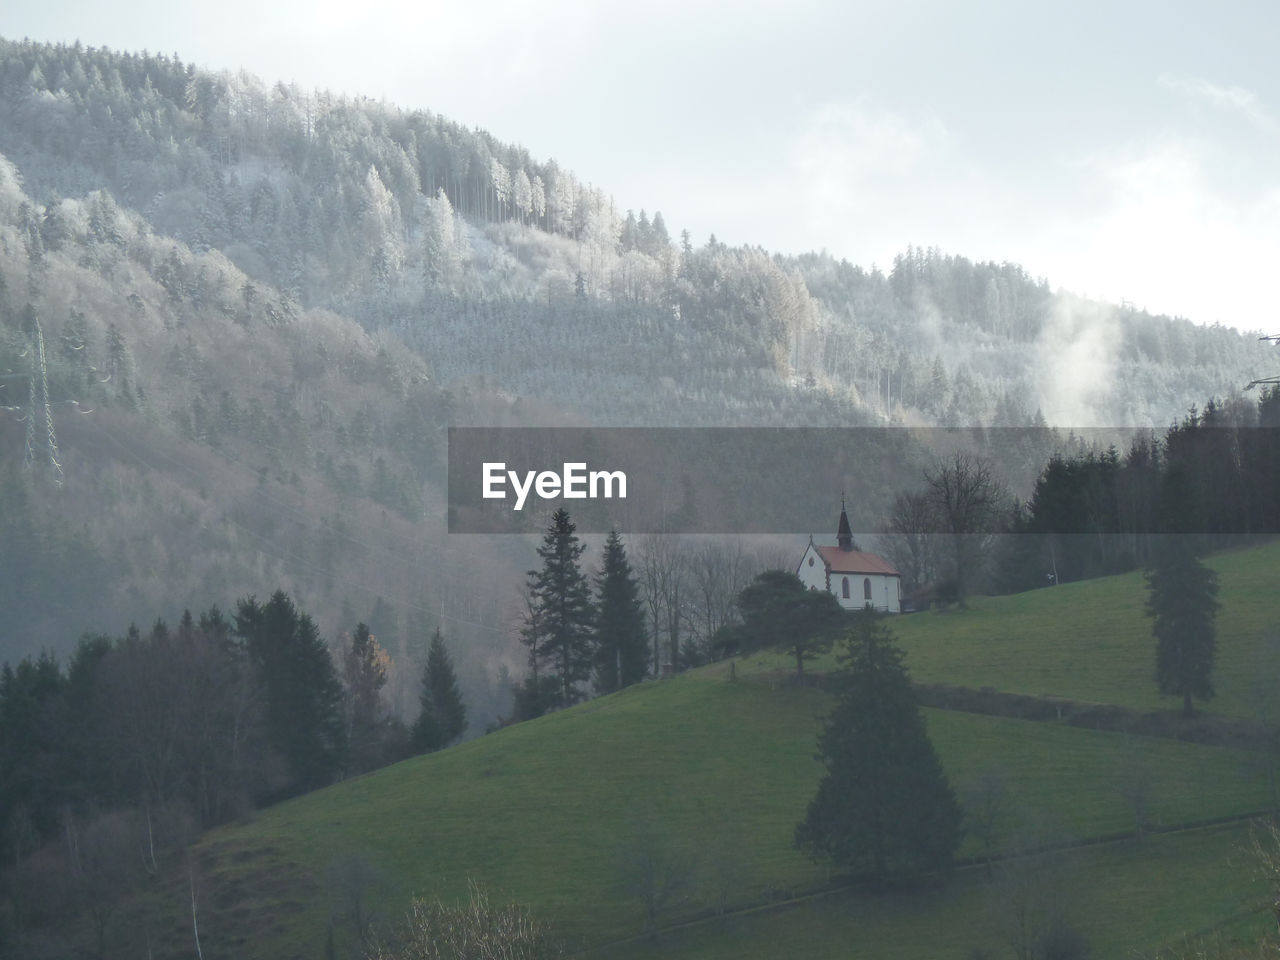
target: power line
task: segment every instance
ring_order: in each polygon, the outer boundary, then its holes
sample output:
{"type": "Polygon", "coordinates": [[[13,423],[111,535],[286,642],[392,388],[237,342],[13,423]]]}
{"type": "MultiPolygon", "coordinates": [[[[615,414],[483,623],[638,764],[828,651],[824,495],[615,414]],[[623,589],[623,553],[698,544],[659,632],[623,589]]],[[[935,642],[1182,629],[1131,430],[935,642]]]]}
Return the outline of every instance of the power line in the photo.
{"type": "MultiPolygon", "coordinates": [[[[1280,384],[1280,376],[1274,376],[1254,380],[1247,384],[1244,389],[1246,391],[1252,390],[1255,386],[1274,384],[1280,384]]],[[[1280,341],[1280,334],[1264,335],[1258,337],[1258,341],[1280,341]]]]}
{"type": "Polygon", "coordinates": [[[41,390],[46,427],[49,460],[55,485],[61,487],[64,481],[64,472],[58,458],[58,450],[48,392],[47,367],[44,340],[40,323],[36,318],[35,327],[41,390]]]}
{"type": "Polygon", "coordinates": [[[46,355],[42,330],[39,319],[35,318],[32,344],[25,354],[30,357],[31,369],[26,375],[28,382],[28,403],[25,434],[24,465],[27,469],[33,469],[37,458],[36,449],[41,445],[36,432],[37,417],[43,414],[44,436],[44,445],[47,449],[51,475],[55,486],[62,488],[65,477],[59,458],[59,453],[49,397],[46,355]]]}

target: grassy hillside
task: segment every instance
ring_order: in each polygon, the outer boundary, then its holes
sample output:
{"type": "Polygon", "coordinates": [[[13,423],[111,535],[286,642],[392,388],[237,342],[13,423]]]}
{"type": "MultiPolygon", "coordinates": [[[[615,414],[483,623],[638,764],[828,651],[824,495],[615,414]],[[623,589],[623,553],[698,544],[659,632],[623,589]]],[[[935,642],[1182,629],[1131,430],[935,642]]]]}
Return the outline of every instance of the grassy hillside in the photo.
{"type": "MultiPolygon", "coordinates": [[[[867,937],[868,955],[902,955],[890,946],[912,944],[912,956],[961,956],[974,944],[999,945],[999,921],[983,906],[996,895],[980,866],[931,893],[871,900],[847,891],[765,913],[736,914],[829,890],[841,879],[795,852],[790,839],[821,774],[813,753],[826,693],[790,685],[755,660],[731,672],[722,664],[660,683],[650,683],[285,803],[207,837],[194,851],[206,893],[201,924],[206,950],[252,957],[316,956],[332,923],[339,948],[350,942],[340,876],[365,875],[363,894],[384,918],[398,914],[411,892],[457,897],[472,878],[529,907],[577,946],[631,957],[651,948],[619,945],[641,931],[641,902],[625,888],[625,863],[639,853],[690,866],[692,879],[662,919],[674,925],[727,911],[734,916],[673,933],[667,946],[687,956],[776,956],[785,942],[790,956],[826,956],[831,942],[867,937]]],[[[1250,757],[1236,750],[949,711],[928,710],[929,732],[958,791],[995,770],[1009,787],[1001,842],[1033,823],[1042,836],[1072,844],[1111,837],[1133,829],[1132,792],[1145,789],[1151,822],[1167,828],[1257,811],[1265,805],[1266,788],[1250,757]]],[[[1141,661],[1151,644],[1143,635],[1137,577],[1124,577],[976,603],[967,613],[905,617],[894,622],[907,640],[910,667],[923,678],[1154,705],[1141,661]],[[1070,640],[1060,626],[1069,607],[1088,623],[1070,640]],[[993,637],[1005,654],[982,660],[982,636],[993,637]],[[1129,670],[1130,687],[1111,676],[1104,664],[1129,670]],[[1072,662],[1087,667],[1087,677],[1070,685],[1072,662]],[[1109,658],[1101,666],[1082,652],[1109,658]]],[[[1236,851],[1243,832],[1236,828],[1082,847],[1069,873],[1085,928],[1107,955],[1201,931],[1254,909],[1260,892],[1236,851]]],[[[1223,578],[1223,669],[1225,677],[1244,677],[1258,638],[1280,609],[1262,585],[1280,566],[1280,549],[1272,546],[1215,559],[1223,578]]],[[[172,949],[183,949],[185,935],[172,913],[172,949]]],[[[971,835],[960,854],[978,855],[980,841],[971,835]]]]}
{"type": "MultiPolygon", "coordinates": [[[[840,956],[887,960],[905,957],[962,959],[978,948],[993,958],[1009,956],[1008,888],[987,879],[980,870],[958,874],[943,889],[872,897],[843,890],[781,910],[766,910],[722,921],[693,925],[667,933],[658,944],[635,941],[594,951],[591,956],[616,960],[640,960],[655,956],[709,960],[732,960],[743,957],[784,957],[806,960],[840,956]]],[[[1041,862],[1045,870],[1063,870],[1068,880],[1069,909],[1086,932],[1096,957],[1155,957],[1159,950],[1179,950],[1186,939],[1180,931],[1215,928],[1206,939],[1250,942],[1260,935],[1265,924],[1257,912],[1242,912],[1242,904],[1252,904],[1252,884],[1230,857],[1247,839],[1247,829],[1235,827],[1153,840],[1140,852],[1129,846],[1092,850],[1072,858],[1050,858],[1041,862]]]]}
{"type": "MultiPolygon", "coordinates": [[[[968,609],[919,613],[896,618],[892,625],[907,655],[913,680],[1039,696],[1044,695],[1125,706],[1140,710],[1172,710],[1181,706],[1178,698],[1161,698],[1155,687],[1152,625],[1144,610],[1146,591],[1141,571],[1118,576],[1071,583],[1009,596],[970,598],[968,609]]],[[[1214,555],[1206,563],[1220,575],[1220,609],[1217,619],[1217,656],[1213,679],[1216,697],[1202,706],[1208,713],[1252,719],[1280,678],[1280,541],[1214,555]]],[[[755,656],[737,669],[752,672],[795,669],[786,656],[755,656]]],[[[812,669],[825,671],[835,665],[832,657],[816,660],[812,669]]]]}
{"type": "MultiPolygon", "coordinates": [[[[1066,585],[1007,597],[976,599],[967,612],[904,617],[897,627],[916,679],[1038,695],[1047,694],[1147,709],[1174,709],[1176,698],[1159,698],[1154,681],[1154,642],[1144,608],[1146,592],[1141,572],[1066,585]]],[[[1248,718],[1255,713],[1256,691],[1260,670],[1274,679],[1275,646],[1268,657],[1267,639],[1280,643],[1280,603],[1276,602],[1280,575],[1280,542],[1226,553],[1212,557],[1207,564],[1219,573],[1218,657],[1213,680],[1218,695],[1205,707],[1211,712],[1248,718]]]]}

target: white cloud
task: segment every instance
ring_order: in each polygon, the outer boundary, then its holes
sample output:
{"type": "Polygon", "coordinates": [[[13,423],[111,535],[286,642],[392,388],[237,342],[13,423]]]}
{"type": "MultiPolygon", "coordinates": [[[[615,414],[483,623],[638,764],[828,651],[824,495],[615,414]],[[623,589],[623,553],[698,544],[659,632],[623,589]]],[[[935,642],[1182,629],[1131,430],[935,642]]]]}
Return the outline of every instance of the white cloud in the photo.
{"type": "Polygon", "coordinates": [[[1199,77],[1190,77],[1162,74],[1157,80],[1162,86],[1225,112],[1232,113],[1244,119],[1257,130],[1266,133],[1275,133],[1278,129],[1276,120],[1259,97],[1253,91],[1237,86],[1223,86],[1199,77]]]}
{"type": "Polygon", "coordinates": [[[1231,178],[1216,149],[1196,141],[1166,140],[1094,157],[1090,164],[1104,201],[1099,212],[1078,226],[1079,243],[1064,251],[1052,275],[1058,284],[1117,302],[1124,298],[1153,311],[1184,315],[1200,323],[1220,322],[1248,329],[1268,322],[1275,264],[1280,261],[1280,187],[1274,184],[1245,189],[1231,178]]]}
{"type": "Polygon", "coordinates": [[[827,103],[810,112],[793,148],[793,160],[801,172],[828,183],[855,185],[879,178],[895,179],[912,176],[926,159],[944,145],[947,134],[936,118],[915,124],[900,115],[877,105],[869,96],[863,95],[851,101],[827,103]]]}
{"type": "Polygon", "coordinates": [[[849,256],[881,259],[924,237],[912,237],[911,232],[933,217],[925,212],[934,205],[928,196],[938,188],[952,151],[946,128],[935,116],[915,121],[882,106],[865,94],[851,100],[825,103],[808,112],[790,146],[789,159],[794,181],[802,192],[805,231],[811,247],[825,246],[848,252],[853,236],[876,237],[879,249],[867,252],[854,241],[849,256]]]}

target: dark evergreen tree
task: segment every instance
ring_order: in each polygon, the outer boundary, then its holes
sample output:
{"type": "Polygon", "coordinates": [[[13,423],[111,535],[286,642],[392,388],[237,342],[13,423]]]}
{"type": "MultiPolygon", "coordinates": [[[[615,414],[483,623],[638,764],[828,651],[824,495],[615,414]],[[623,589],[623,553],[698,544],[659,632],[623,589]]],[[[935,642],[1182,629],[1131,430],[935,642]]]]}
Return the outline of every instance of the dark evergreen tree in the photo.
{"type": "Polygon", "coordinates": [[[927,735],[901,652],[894,646],[892,634],[877,615],[869,611],[856,614],[855,624],[845,638],[838,681],[838,699],[819,738],[819,758],[827,769],[795,835],[795,844],[816,859],[823,859],[882,884],[949,867],[960,837],[962,812],[927,735]]]}
{"type": "Polygon", "coordinates": [[[536,689],[540,689],[537,678],[541,667],[550,667],[559,684],[558,706],[568,706],[581,697],[580,685],[591,678],[595,616],[587,581],[579,566],[579,560],[585,548],[575,533],[575,526],[566,510],[562,508],[555,512],[537,554],[544,564],[540,570],[529,571],[528,592],[529,613],[521,640],[529,649],[536,689]]]}
{"type": "Polygon", "coordinates": [[[14,670],[7,662],[0,670],[0,831],[0,850],[10,862],[30,852],[37,839],[51,835],[57,829],[60,806],[67,798],[69,784],[59,778],[59,753],[81,744],[60,744],[57,717],[66,682],[59,664],[51,655],[43,654],[38,659],[24,658],[14,670]]]}
{"type": "Polygon", "coordinates": [[[300,611],[283,591],[277,591],[264,606],[253,597],[240,600],[235,617],[235,630],[245,647],[263,690],[265,702],[265,723],[268,740],[288,765],[290,784],[285,792],[300,792],[332,782],[342,769],[346,748],[342,710],[342,689],[328,651],[311,617],[300,611]]]}
{"type": "Polygon", "coordinates": [[[559,702],[560,690],[556,677],[551,676],[530,676],[525,677],[522,682],[513,686],[513,705],[512,722],[520,722],[536,718],[544,714],[559,702]]]}
{"type": "Polygon", "coordinates": [[[412,730],[412,745],[415,752],[430,752],[441,749],[458,739],[467,728],[466,711],[452,662],[438,628],[431,641],[423,677],[420,701],[420,712],[412,730]]]}
{"type": "Polygon", "coordinates": [[[606,542],[601,573],[597,580],[598,614],[596,624],[596,685],[601,692],[611,692],[644,679],[648,672],[649,654],[644,612],[637,581],[633,575],[622,540],[616,531],[611,531],[606,542]]]}
{"type": "Polygon", "coordinates": [[[1216,573],[1203,566],[1196,555],[1193,536],[1175,534],[1161,537],[1164,542],[1155,546],[1146,574],[1148,592],[1146,611],[1153,620],[1152,631],[1157,641],[1156,658],[1156,676],[1160,694],[1183,696],[1183,716],[1193,716],[1193,698],[1204,700],[1211,698],[1214,693],[1210,677],[1216,649],[1215,626],[1218,586],[1216,573]]]}
{"type": "Polygon", "coordinates": [[[771,569],[760,574],[738,595],[737,604],[742,620],[741,625],[722,631],[718,644],[726,653],[747,652],[768,648],[784,650],[795,657],[798,676],[803,674],[803,661],[829,649],[836,632],[844,621],[845,614],[836,598],[828,592],[808,590],[794,573],[771,569]]]}

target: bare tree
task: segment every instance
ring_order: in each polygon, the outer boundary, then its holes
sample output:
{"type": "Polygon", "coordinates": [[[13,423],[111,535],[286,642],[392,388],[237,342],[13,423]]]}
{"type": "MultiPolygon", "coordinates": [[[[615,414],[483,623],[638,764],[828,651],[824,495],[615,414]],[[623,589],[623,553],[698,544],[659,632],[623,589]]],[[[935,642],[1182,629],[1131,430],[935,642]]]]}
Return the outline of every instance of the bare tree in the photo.
{"type": "Polygon", "coordinates": [[[738,538],[713,540],[703,543],[692,551],[688,566],[692,597],[689,606],[691,617],[691,641],[708,651],[711,639],[720,628],[732,622],[736,616],[735,598],[750,579],[756,566],[738,538]]]}
{"type": "Polygon", "coordinates": [[[991,862],[997,852],[1004,833],[1008,826],[1011,814],[1007,772],[1003,768],[990,766],[978,772],[961,790],[961,803],[965,813],[965,829],[980,841],[988,873],[991,873],[991,862]]]}
{"type": "Polygon", "coordinates": [[[140,832],[137,815],[131,811],[108,814],[86,823],[78,822],[68,810],[64,823],[66,887],[73,900],[75,911],[88,922],[95,956],[106,957],[108,935],[123,904],[142,874],[142,860],[139,855],[140,832]]]}
{"type": "Polygon", "coordinates": [[[1254,862],[1255,876],[1266,885],[1273,916],[1280,932],[1280,827],[1274,819],[1260,819],[1251,823],[1249,850],[1254,862]]]}
{"type": "Polygon", "coordinates": [[[1082,960],[1089,955],[1088,943],[1076,925],[1074,900],[1078,886],[1076,865],[1069,850],[1064,849],[1071,841],[1059,826],[1042,819],[1029,823],[1011,839],[992,886],[989,906],[994,924],[1018,960],[1082,960]]]}
{"type": "Polygon", "coordinates": [[[900,493],[896,496],[883,534],[879,537],[881,549],[894,563],[903,576],[905,591],[911,591],[932,584],[939,574],[941,545],[936,514],[928,492],[922,491],[900,493]]]}
{"type": "Polygon", "coordinates": [[[169,808],[180,802],[191,806],[203,827],[223,822],[246,807],[252,782],[262,785],[269,774],[260,722],[261,708],[260,693],[248,667],[227,639],[227,624],[213,611],[196,622],[186,614],[174,632],[159,620],[146,636],[134,631],[107,653],[98,669],[93,694],[95,716],[100,718],[93,736],[144,812],[169,808]]]}
{"type": "MultiPolygon", "coordinates": [[[[663,637],[667,643],[665,653],[674,670],[679,670],[680,639],[682,626],[685,618],[681,603],[682,586],[687,574],[687,554],[679,537],[657,534],[639,538],[637,552],[642,592],[651,625],[655,676],[661,676],[664,660],[663,637]]],[[[686,591],[685,599],[691,594],[686,591]]]]}
{"type": "Polygon", "coordinates": [[[696,864],[692,854],[678,849],[654,824],[638,825],[630,842],[619,851],[620,880],[623,892],[639,901],[644,911],[644,934],[651,939],[657,939],[659,920],[664,910],[686,896],[693,879],[696,864]]]}
{"type": "Polygon", "coordinates": [[[947,458],[937,458],[925,472],[926,495],[942,530],[951,536],[954,561],[954,579],[956,595],[962,604],[969,589],[976,580],[981,556],[1006,495],[989,462],[958,450],[947,458]]]}
{"type": "Polygon", "coordinates": [[[746,571],[741,585],[745,586],[755,576],[767,570],[785,570],[789,572],[795,572],[799,559],[792,545],[784,546],[776,541],[755,546],[749,553],[749,565],[746,571]]]}
{"type": "Polygon", "coordinates": [[[362,948],[368,949],[371,945],[376,912],[376,904],[385,901],[391,888],[385,873],[366,853],[359,851],[347,851],[332,858],[326,873],[327,884],[332,898],[331,922],[349,921],[362,948]]]}
{"type": "Polygon", "coordinates": [[[1152,824],[1152,809],[1156,792],[1155,776],[1146,752],[1138,738],[1127,737],[1118,760],[1115,780],[1120,794],[1129,808],[1132,815],[1136,840],[1141,844],[1152,824]]]}
{"type": "Polygon", "coordinates": [[[551,960],[565,956],[564,948],[549,935],[544,925],[530,916],[527,910],[515,904],[498,905],[491,902],[486,891],[473,881],[466,903],[457,904],[413,898],[408,913],[394,935],[385,942],[378,942],[363,954],[365,960],[551,960]]]}

